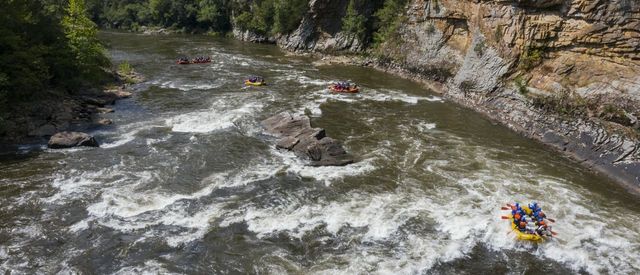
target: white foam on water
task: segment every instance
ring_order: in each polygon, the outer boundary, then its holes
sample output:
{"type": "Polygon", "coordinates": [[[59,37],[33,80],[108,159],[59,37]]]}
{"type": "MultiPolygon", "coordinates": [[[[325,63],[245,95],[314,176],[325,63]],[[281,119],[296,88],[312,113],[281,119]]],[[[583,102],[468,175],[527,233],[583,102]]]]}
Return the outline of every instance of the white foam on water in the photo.
{"type": "Polygon", "coordinates": [[[348,264],[339,268],[333,267],[326,270],[315,270],[321,274],[355,274],[373,271],[383,274],[404,274],[417,273],[430,268],[437,263],[462,258],[475,246],[472,236],[483,231],[472,228],[458,232],[441,231],[436,233],[416,232],[399,239],[400,229],[413,218],[423,219],[430,216],[434,203],[422,196],[420,192],[398,192],[394,193],[372,194],[349,193],[345,201],[320,202],[312,204],[306,203],[291,203],[274,207],[262,208],[254,206],[248,206],[234,215],[227,216],[220,226],[243,222],[247,224],[249,230],[256,233],[260,239],[285,233],[294,238],[302,239],[305,234],[311,233],[321,225],[330,234],[337,235],[346,227],[363,229],[354,237],[367,246],[354,245],[343,255],[325,255],[325,257],[339,257],[338,261],[348,264]]]}
{"type": "Polygon", "coordinates": [[[60,174],[56,175],[51,185],[59,191],[52,196],[47,198],[43,198],[42,201],[46,203],[57,204],[65,204],[68,198],[77,198],[82,197],[92,192],[93,187],[103,184],[100,180],[101,177],[106,171],[91,172],[87,171],[81,173],[76,170],[72,170],[67,173],[73,176],[66,177],[60,174]]]}
{"type": "Polygon", "coordinates": [[[358,176],[372,171],[376,169],[373,163],[375,159],[371,158],[366,159],[344,166],[324,166],[316,167],[310,166],[293,153],[288,151],[273,149],[271,151],[272,155],[277,156],[286,167],[287,172],[299,175],[302,177],[313,178],[324,183],[328,186],[338,180],[348,177],[358,176]]]}
{"type": "Polygon", "coordinates": [[[222,203],[218,204],[211,204],[194,212],[187,211],[185,207],[181,207],[162,213],[158,218],[146,220],[145,222],[135,221],[136,226],[143,224],[147,227],[153,225],[175,226],[180,228],[179,232],[168,232],[164,229],[146,231],[145,236],[150,238],[154,238],[158,236],[163,236],[169,246],[176,247],[182,244],[197,240],[202,239],[209,229],[211,222],[225,213],[223,209],[227,204],[222,203]]]}
{"type": "Polygon", "coordinates": [[[231,172],[216,173],[204,179],[202,183],[211,184],[217,188],[232,188],[241,186],[245,186],[251,183],[267,180],[273,177],[284,167],[283,165],[264,163],[252,165],[251,164],[242,169],[238,172],[231,175],[231,172]]]}
{"type": "Polygon", "coordinates": [[[148,171],[142,173],[136,178],[127,177],[116,184],[112,184],[102,189],[99,201],[87,207],[88,217],[70,227],[69,232],[75,232],[90,229],[90,224],[95,223],[124,232],[135,230],[143,230],[145,237],[153,238],[160,236],[166,240],[167,244],[174,247],[203,237],[209,227],[209,220],[219,217],[223,213],[222,209],[226,203],[212,203],[200,208],[195,209],[190,206],[204,197],[209,196],[217,185],[208,185],[192,193],[186,194],[172,194],[154,189],[142,191],[138,190],[141,186],[145,186],[152,182],[160,180],[157,174],[148,171]],[[178,230],[157,229],[158,225],[176,227],[178,230]]]}
{"type": "Polygon", "coordinates": [[[154,260],[147,260],[143,266],[134,266],[124,267],[115,272],[114,274],[119,275],[146,275],[165,274],[169,275],[176,274],[180,273],[174,273],[167,270],[164,265],[154,260]]]}
{"type": "Polygon", "coordinates": [[[326,87],[333,83],[333,82],[325,80],[317,79],[313,79],[303,75],[295,77],[295,80],[300,83],[305,87],[319,86],[326,87]]]}
{"type": "Polygon", "coordinates": [[[381,102],[394,101],[398,101],[410,104],[416,104],[420,101],[442,102],[442,98],[434,96],[429,97],[419,96],[415,96],[409,95],[400,91],[392,90],[366,90],[361,93],[363,99],[377,101],[381,102]]]}
{"type": "Polygon", "coordinates": [[[0,260],[3,260],[9,258],[9,254],[7,252],[6,246],[2,245],[0,245],[0,260]]]}
{"type": "Polygon", "coordinates": [[[89,222],[86,220],[82,220],[78,222],[69,227],[69,231],[74,232],[79,232],[84,230],[89,229],[89,222]]]}
{"type": "Polygon", "coordinates": [[[190,83],[189,81],[185,80],[165,80],[159,79],[161,80],[156,80],[149,82],[149,84],[161,87],[167,89],[176,89],[181,91],[202,90],[210,90],[218,88],[223,85],[220,83],[202,82],[202,81],[194,83],[190,83]]]}
{"type": "MultiPolygon", "coordinates": [[[[156,125],[156,121],[147,121],[143,123],[135,123],[119,127],[118,132],[118,138],[111,142],[100,144],[100,148],[105,149],[110,149],[122,146],[136,139],[137,135],[142,131],[151,129],[155,127],[161,127],[161,125],[156,125]]],[[[105,132],[98,132],[98,134],[108,134],[105,132]]]]}
{"type": "Polygon", "coordinates": [[[382,90],[380,91],[372,89],[371,90],[364,88],[362,92],[357,94],[349,94],[331,93],[328,89],[324,88],[306,94],[303,96],[304,102],[299,109],[299,113],[304,113],[305,110],[309,110],[313,116],[320,116],[322,113],[320,106],[330,100],[350,103],[354,103],[367,100],[381,102],[402,102],[410,104],[416,104],[421,101],[442,102],[442,98],[434,96],[429,97],[419,96],[412,96],[400,91],[390,90],[382,90]]]}
{"type": "Polygon", "coordinates": [[[149,172],[143,172],[141,177],[136,184],[125,187],[104,190],[101,196],[103,201],[90,205],[87,209],[90,214],[97,217],[104,216],[115,216],[125,218],[137,216],[146,212],[156,211],[164,209],[180,200],[194,200],[210,194],[214,188],[213,186],[207,186],[191,194],[164,194],[155,190],[151,190],[140,192],[135,190],[135,186],[141,184],[145,181],[151,181],[158,180],[157,176],[149,172]]]}
{"type": "Polygon", "coordinates": [[[256,233],[261,238],[281,232],[287,232],[291,237],[299,238],[321,225],[326,225],[327,231],[336,235],[340,229],[346,226],[355,227],[367,227],[364,237],[369,241],[382,240],[388,238],[396,232],[400,225],[404,224],[407,220],[420,214],[416,210],[423,207],[420,201],[414,202],[401,209],[388,207],[392,205],[397,205],[403,198],[395,194],[385,194],[374,196],[366,194],[351,194],[350,200],[342,202],[324,202],[320,204],[302,205],[295,203],[262,209],[264,208],[247,207],[242,215],[230,218],[224,224],[226,225],[241,221],[246,222],[250,230],[256,233]]]}
{"type": "Polygon", "coordinates": [[[431,123],[421,122],[415,125],[415,126],[419,131],[423,132],[427,132],[436,128],[436,124],[435,123],[431,123]]]}
{"type": "Polygon", "coordinates": [[[219,100],[208,110],[188,113],[175,116],[166,120],[167,126],[172,128],[172,131],[176,132],[197,133],[207,133],[234,127],[236,122],[245,117],[253,115],[258,111],[264,107],[260,102],[250,102],[240,103],[239,106],[231,106],[223,100],[219,100]]]}
{"type": "Polygon", "coordinates": [[[123,232],[142,231],[143,238],[152,238],[162,237],[170,246],[175,247],[202,238],[208,231],[210,227],[210,222],[225,214],[226,200],[233,200],[234,197],[225,198],[225,201],[208,203],[204,206],[192,207],[205,198],[210,196],[214,190],[221,188],[229,188],[241,186],[271,178],[279,171],[280,166],[272,164],[268,161],[257,161],[239,170],[213,174],[200,182],[201,189],[185,194],[170,193],[163,190],[159,187],[146,189],[164,180],[157,171],[144,171],[133,174],[120,171],[127,166],[124,164],[95,172],[73,172],[76,176],[56,178],[54,186],[60,190],[48,200],[52,203],[66,203],[69,197],[79,198],[78,192],[85,195],[93,193],[100,186],[100,193],[98,201],[87,206],[88,217],[74,224],[68,228],[69,232],[76,233],[86,230],[90,230],[94,224],[111,228],[123,232]],[[115,181],[105,182],[105,179],[121,174],[115,181]]]}

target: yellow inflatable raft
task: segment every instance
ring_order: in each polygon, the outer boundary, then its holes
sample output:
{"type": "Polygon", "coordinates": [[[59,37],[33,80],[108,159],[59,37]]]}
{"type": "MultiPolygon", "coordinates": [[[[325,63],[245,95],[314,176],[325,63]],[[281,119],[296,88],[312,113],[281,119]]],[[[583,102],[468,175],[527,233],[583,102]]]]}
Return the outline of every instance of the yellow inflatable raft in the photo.
{"type": "Polygon", "coordinates": [[[266,84],[266,82],[252,82],[248,80],[245,80],[245,85],[250,86],[265,86],[266,84]]]}
{"type": "Polygon", "coordinates": [[[535,234],[531,234],[520,232],[516,225],[513,221],[513,217],[512,216],[508,216],[510,219],[511,226],[513,231],[516,235],[516,239],[523,240],[535,242],[544,242],[545,240],[542,236],[535,234]]]}

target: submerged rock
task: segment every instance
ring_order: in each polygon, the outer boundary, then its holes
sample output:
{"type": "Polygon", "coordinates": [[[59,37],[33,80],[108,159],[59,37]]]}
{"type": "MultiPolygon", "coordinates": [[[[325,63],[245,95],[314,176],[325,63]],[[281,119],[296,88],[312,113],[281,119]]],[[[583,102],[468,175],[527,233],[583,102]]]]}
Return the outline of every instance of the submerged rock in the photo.
{"type": "Polygon", "coordinates": [[[101,118],[103,119],[98,119],[98,120],[94,122],[99,125],[109,125],[113,124],[113,121],[111,119],[107,119],[101,118]]]}
{"type": "Polygon", "coordinates": [[[99,147],[98,143],[93,136],[91,136],[85,133],[77,132],[61,132],[57,133],[51,137],[48,143],[48,147],[54,149],[59,149],[77,147],[82,146],[95,147],[99,147]]]}
{"type": "Polygon", "coordinates": [[[292,151],[299,156],[310,160],[310,165],[315,166],[343,166],[354,162],[353,157],[344,150],[341,142],[326,136],[325,130],[321,128],[312,128],[308,117],[301,115],[293,115],[287,112],[283,112],[261,122],[267,133],[280,138],[275,146],[279,149],[284,149],[292,151]]]}

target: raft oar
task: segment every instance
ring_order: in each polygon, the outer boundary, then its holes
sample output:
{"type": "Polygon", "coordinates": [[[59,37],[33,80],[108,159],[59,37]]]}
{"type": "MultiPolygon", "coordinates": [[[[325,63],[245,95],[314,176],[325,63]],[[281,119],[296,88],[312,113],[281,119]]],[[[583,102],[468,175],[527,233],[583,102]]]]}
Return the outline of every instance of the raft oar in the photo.
{"type": "Polygon", "coordinates": [[[503,219],[507,220],[512,219],[512,218],[505,216],[501,216],[501,219],[503,219]]]}
{"type": "Polygon", "coordinates": [[[501,207],[501,210],[512,210],[510,208],[506,207],[501,207]]]}

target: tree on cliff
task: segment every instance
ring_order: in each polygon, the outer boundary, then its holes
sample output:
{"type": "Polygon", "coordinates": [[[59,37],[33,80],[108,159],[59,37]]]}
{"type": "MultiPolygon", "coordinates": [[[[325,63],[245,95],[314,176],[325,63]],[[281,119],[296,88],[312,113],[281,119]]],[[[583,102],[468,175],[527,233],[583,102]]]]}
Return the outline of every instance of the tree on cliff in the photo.
{"type": "Polygon", "coordinates": [[[357,9],[361,4],[361,0],[350,0],[347,9],[345,17],[342,20],[342,30],[347,33],[353,35],[360,40],[364,40],[366,33],[366,22],[367,20],[364,15],[360,14],[357,9]]]}
{"type": "Polygon", "coordinates": [[[277,0],[275,4],[275,9],[274,26],[272,32],[275,33],[288,33],[296,29],[300,23],[304,15],[308,9],[308,0],[277,0]]]}
{"type": "Polygon", "coordinates": [[[378,10],[374,15],[377,20],[375,26],[377,30],[374,34],[374,43],[378,46],[387,41],[395,39],[394,34],[396,34],[402,20],[402,11],[407,0],[385,0],[384,4],[382,9],[378,10]]]}

